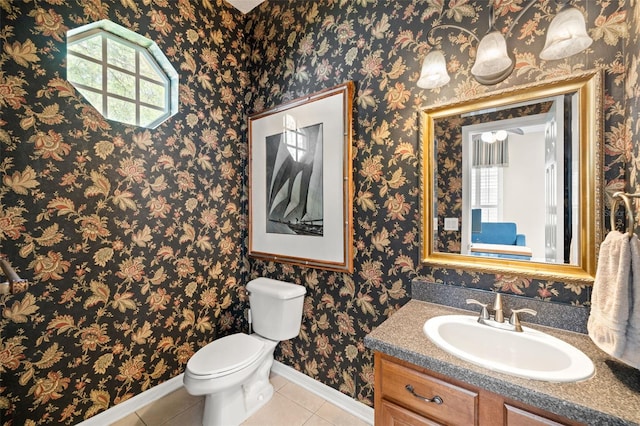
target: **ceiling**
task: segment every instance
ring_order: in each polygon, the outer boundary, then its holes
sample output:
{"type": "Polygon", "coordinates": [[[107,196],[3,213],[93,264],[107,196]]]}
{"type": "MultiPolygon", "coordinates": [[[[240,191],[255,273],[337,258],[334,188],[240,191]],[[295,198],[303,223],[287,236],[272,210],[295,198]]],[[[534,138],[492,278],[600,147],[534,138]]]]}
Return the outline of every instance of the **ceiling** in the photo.
{"type": "Polygon", "coordinates": [[[230,4],[244,14],[246,14],[257,6],[265,0],[225,0],[230,4]]]}

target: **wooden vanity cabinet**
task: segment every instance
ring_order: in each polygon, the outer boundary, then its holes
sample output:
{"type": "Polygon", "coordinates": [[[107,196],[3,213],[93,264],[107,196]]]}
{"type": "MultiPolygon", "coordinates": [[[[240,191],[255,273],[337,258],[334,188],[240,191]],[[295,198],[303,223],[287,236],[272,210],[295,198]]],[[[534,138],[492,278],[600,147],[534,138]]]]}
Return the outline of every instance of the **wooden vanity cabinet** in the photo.
{"type": "Polygon", "coordinates": [[[496,426],[500,425],[517,426],[565,425],[572,426],[581,424],[518,402],[510,400],[494,393],[458,381],[376,351],[375,356],[375,426],[412,426],[459,425],[496,426]],[[435,399],[440,398],[441,404],[436,401],[428,402],[421,398],[435,399]]]}

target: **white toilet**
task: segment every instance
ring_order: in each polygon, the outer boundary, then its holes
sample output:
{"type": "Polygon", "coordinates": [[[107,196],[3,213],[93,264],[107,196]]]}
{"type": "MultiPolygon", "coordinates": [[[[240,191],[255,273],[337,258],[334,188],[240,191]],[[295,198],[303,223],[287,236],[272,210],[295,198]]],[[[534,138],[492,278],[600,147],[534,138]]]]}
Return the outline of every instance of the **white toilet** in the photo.
{"type": "Polygon", "coordinates": [[[240,424],[266,403],[273,396],[273,388],[269,381],[269,375],[273,360],[274,350],[279,341],[293,338],[299,335],[301,322],[305,287],[267,278],[257,278],[247,284],[254,334],[237,333],[216,340],[197,351],[187,364],[183,381],[185,389],[192,395],[206,395],[203,422],[203,426],[223,425],[228,426],[240,424]]]}

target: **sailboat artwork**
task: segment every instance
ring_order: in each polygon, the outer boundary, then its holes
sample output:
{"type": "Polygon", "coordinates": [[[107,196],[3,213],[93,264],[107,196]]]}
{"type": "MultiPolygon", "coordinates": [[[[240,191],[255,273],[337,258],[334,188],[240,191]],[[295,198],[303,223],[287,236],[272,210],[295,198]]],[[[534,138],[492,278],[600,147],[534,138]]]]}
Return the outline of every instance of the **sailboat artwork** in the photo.
{"type": "Polygon", "coordinates": [[[266,137],[266,232],[274,234],[290,234],[322,237],[324,232],[323,217],[323,124],[319,123],[302,128],[295,128],[295,122],[290,116],[285,118],[285,122],[294,123],[293,127],[285,124],[283,132],[266,137]]]}
{"type": "Polygon", "coordinates": [[[353,269],[353,187],[352,144],[354,83],[350,81],[249,115],[248,199],[248,256],[261,260],[352,273],[353,269]]]}

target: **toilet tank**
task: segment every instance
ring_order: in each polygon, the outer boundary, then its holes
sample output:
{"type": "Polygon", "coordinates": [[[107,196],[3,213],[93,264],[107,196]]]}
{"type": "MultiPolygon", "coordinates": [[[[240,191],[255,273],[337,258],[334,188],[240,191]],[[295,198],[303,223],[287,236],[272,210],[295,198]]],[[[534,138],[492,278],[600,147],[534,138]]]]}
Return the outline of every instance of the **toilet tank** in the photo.
{"type": "Polygon", "coordinates": [[[250,281],[247,285],[249,296],[253,330],[259,335],[268,339],[278,341],[290,339],[298,336],[300,330],[304,297],[306,290],[303,286],[267,278],[261,277],[250,281]]]}

